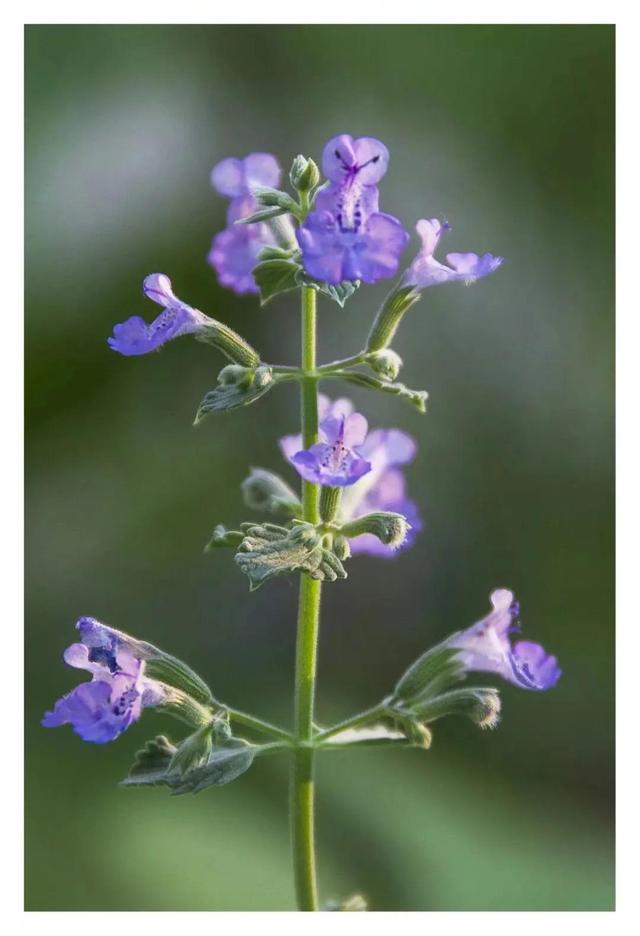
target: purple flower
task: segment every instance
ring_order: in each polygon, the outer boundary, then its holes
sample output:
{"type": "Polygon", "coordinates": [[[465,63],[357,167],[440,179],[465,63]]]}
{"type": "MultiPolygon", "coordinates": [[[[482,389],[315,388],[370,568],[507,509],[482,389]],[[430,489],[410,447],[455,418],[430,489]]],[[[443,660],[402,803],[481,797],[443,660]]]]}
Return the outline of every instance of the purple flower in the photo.
{"type": "Polygon", "coordinates": [[[221,284],[239,294],[257,294],[258,290],[252,272],[259,261],[257,256],[265,246],[275,246],[277,241],[269,225],[262,223],[239,225],[234,222],[252,214],[258,206],[252,196],[246,195],[233,200],[228,208],[227,218],[229,226],[215,236],[207,260],[215,271],[221,284]]]}
{"type": "MultiPolygon", "coordinates": [[[[356,519],[369,513],[380,511],[394,512],[403,515],[410,525],[410,530],[399,548],[403,549],[412,545],[423,526],[417,505],[407,497],[405,478],[399,466],[410,463],[416,455],[416,443],[412,437],[398,429],[378,429],[371,432],[360,449],[361,455],[371,463],[371,470],[360,483],[344,493],[341,506],[341,518],[343,522],[356,519]]],[[[352,554],[365,553],[391,559],[399,550],[386,545],[372,534],[363,534],[350,541],[352,554]]]]}
{"type": "Polygon", "coordinates": [[[369,283],[394,275],[398,267],[399,257],[408,240],[408,234],[396,218],[378,211],[379,196],[376,184],[386,172],[389,156],[387,148],[378,140],[366,137],[355,140],[350,135],[340,135],[327,142],[323,154],[323,169],[331,184],[318,195],[314,212],[308,215],[304,224],[296,233],[302,253],[304,269],[312,277],[334,284],[346,280],[362,280],[369,283]]]}
{"type": "Polygon", "coordinates": [[[216,191],[225,196],[234,199],[252,194],[256,187],[269,187],[276,188],[280,185],[281,172],[278,162],[273,155],[266,153],[252,153],[243,158],[228,157],[215,165],[211,173],[211,182],[216,191]]]}
{"type": "Polygon", "coordinates": [[[291,436],[281,440],[281,448],[290,462],[305,480],[327,486],[340,487],[350,486],[371,470],[371,463],[360,456],[360,449],[367,435],[367,420],[361,414],[353,412],[350,401],[338,401],[337,408],[325,409],[320,421],[319,432],[320,442],[305,450],[301,449],[302,441],[300,436],[291,436]]]}
{"type": "Polygon", "coordinates": [[[57,701],[52,712],[47,712],[42,721],[44,727],[55,727],[68,723],[83,740],[96,743],[106,743],[115,739],[140,717],[143,708],[160,704],[166,698],[162,685],[144,677],[144,661],[136,656],[133,644],[129,644],[124,636],[92,618],[81,617],[76,624],[81,636],[81,642],[73,644],[64,652],[65,663],[73,667],[86,670],[92,674],[92,681],[83,683],[57,701]]]}
{"type": "Polygon", "coordinates": [[[464,281],[467,285],[495,271],[503,262],[503,258],[487,253],[481,256],[474,253],[450,253],[445,256],[449,266],[438,262],[433,255],[438,245],[442,232],[451,228],[446,222],[442,225],[439,219],[419,219],[416,229],[422,241],[422,247],[402,278],[402,286],[413,286],[420,289],[433,285],[453,281],[464,281]]]}
{"type": "Polygon", "coordinates": [[[561,675],[556,658],[546,653],[542,646],[528,641],[521,641],[511,644],[510,635],[520,630],[517,621],[519,614],[519,605],[514,599],[513,593],[506,589],[497,589],[489,596],[494,609],[490,614],[466,630],[452,637],[449,643],[451,647],[459,648],[458,657],[467,671],[482,671],[498,673],[506,680],[518,686],[532,690],[543,691],[554,687],[561,675]]]}
{"type": "MultiPolygon", "coordinates": [[[[370,470],[355,484],[344,491],[341,502],[339,518],[341,522],[346,522],[376,511],[388,511],[400,513],[406,517],[412,528],[400,549],[412,545],[416,535],[422,528],[422,521],[416,504],[406,496],[404,476],[398,467],[412,461],[416,452],[416,444],[409,435],[399,430],[380,430],[371,431],[359,448],[359,453],[371,466],[370,470]]],[[[397,554],[397,550],[384,544],[375,536],[367,533],[354,538],[350,541],[352,554],[364,553],[389,558],[397,554]]],[[[355,411],[352,402],[344,397],[333,402],[324,395],[319,395],[318,406],[320,420],[347,418],[355,411]]],[[[291,462],[302,446],[302,438],[299,434],[281,438],[280,447],[286,459],[291,462]]]]}
{"type": "Polygon", "coordinates": [[[157,349],[166,342],[185,334],[193,334],[203,330],[211,320],[207,316],[178,299],[172,291],[171,281],[167,275],[155,273],[146,277],[143,284],[143,290],[146,296],[165,308],[164,311],[149,325],[141,317],[135,316],[122,323],[115,325],[112,336],[108,340],[108,344],[114,350],[126,356],[146,354],[157,349]]]}
{"type": "Polygon", "coordinates": [[[239,294],[257,294],[258,290],[252,272],[258,261],[258,255],[263,247],[276,245],[277,241],[270,227],[263,223],[238,226],[235,222],[254,213],[258,206],[253,194],[257,187],[279,187],[282,172],[275,157],[267,153],[253,153],[243,158],[227,158],[216,165],[211,172],[211,183],[219,193],[232,199],[227,212],[227,228],[215,235],[207,260],[215,271],[221,284],[239,294]]]}

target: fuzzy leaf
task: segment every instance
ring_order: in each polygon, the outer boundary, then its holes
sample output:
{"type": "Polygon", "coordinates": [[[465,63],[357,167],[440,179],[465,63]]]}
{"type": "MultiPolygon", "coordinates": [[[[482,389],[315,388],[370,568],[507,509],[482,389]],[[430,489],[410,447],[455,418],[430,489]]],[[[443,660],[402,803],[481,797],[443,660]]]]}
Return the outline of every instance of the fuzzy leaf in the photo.
{"type": "Polygon", "coordinates": [[[246,535],[236,554],[235,560],[239,567],[249,578],[251,591],[255,590],[271,578],[300,571],[317,580],[333,581],[346,578],[346,573],[340,560],[322,545],[322,538],[311,525],[299,523],[290,529],[272,524],[254,525],[243,525],[246,535]]]}
{"type": "Polygon", "coordinates": [[[146,742],[145,746],[135,754],[134,761],[128,776],[121,784],[125,785],[135,785],[139,784],[154,785],[162,785],[165,781],[166,771],[177,749],[165,736],[160,735],[155,738],[146,742]]]}
{"type": "Polygon", "coordinates": [[[215,388],[207,393],[199,405],[193,425],[198,425],[205,417],[215,412],[227,412],[251,404],[264,395],[276,385],[271,369],[265,364],[255,369],[252,380],[226,381],[221,380],[215,388]]]}
{"type": "Polygon", "coordinates": [[[350,298],[360,285],[360,281],[350,281],[346,280],[336,284],[330,284],[326,282],[315,280],[310,277],[300,268],[297,278],[299,284],[315,289],[334,301],[342,308],[343,308],[347,299],[350,298]]]}
{"type": "Polygon", "coordinates": [[[256,284],[259,288],[261,305],[265,305],[270,299],[279,294],[295,289],[299,286],[296,276],[300,268],[293,259],[270,259],[261,261],[252,271],[256,284]]]}
{"type": "Polygon", "coordinates": [[[257,748],[239,739],[232,739],[225,744],[213,748],[205,765],[193,768],[185,773],[170,770],[170,763],[177,749],[161,736],[146,745],[144,749],[136,755],[136,760],[127,778],[121,784],[125,786],[154,786],[163,785],[170,788],[172,795],[180,795],[186,793],[197,793],[211,786],[219,786],[233,781],[251,767],[257,748]]]}

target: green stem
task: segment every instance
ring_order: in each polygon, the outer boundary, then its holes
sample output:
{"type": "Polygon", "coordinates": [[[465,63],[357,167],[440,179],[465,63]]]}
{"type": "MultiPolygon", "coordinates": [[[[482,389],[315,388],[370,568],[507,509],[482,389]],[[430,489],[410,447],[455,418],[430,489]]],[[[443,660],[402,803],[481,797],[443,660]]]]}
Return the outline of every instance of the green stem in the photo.
{"type": "Polygon", "coordinates": [[[225,706],[231,720],[274,738],[289,742],[292,740],[292,735],[285,730],[271,724],[247,713],[225,706]]]}
{"type": "MultiPolygon", "coordinates": [[[[295,736],[298,747],[294,750],[290,785],[291,803],[292,846],[297,903],[300,910],[315,911],[318,907],[315,859],[313,762],[315,753],[312,747],[317,648],[320,610],[321,582],[301,574],[297,628],[295,687],[295,736]]],[[[316,292],[310,288],[302,287],[302,404],[301,408],[303,445],[307,448],[316,443],[318,436],[317,380],[315,376],[316,354],[316,292]]],[[[319,486],[304,481],[302,487],[303,519],[316,525],[319,521],[319,486]]]]}
{"type": "Polygon", "coordinates": [[[352,366],[356,366],[365,363],[367,352],[361,352],[356,355],[346,358],[337,360],[321,366],[316,369],[316,374],[321,375],[329,374],[333,371],[352,366]]]}

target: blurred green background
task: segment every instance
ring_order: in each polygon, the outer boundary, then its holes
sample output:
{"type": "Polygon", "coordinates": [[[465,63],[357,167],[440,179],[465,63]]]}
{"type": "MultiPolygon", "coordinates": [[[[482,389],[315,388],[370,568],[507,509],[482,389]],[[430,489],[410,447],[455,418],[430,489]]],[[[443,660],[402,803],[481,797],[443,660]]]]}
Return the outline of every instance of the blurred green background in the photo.
{"type": "MultiPolygon", "coordinates": [[[[213,525],[247,519],[238,488],[250,464],[284,471],[275,440],[297,427],[297,394],[284,387],[251,408],[191,428],[195,408],[223,362],[211,348],[184,339],[147,358],[121,358],[105,345],[113,324],[134,314],[155,315],[139,288],[148,271],[166,271],[181,297],[236,327],[271,360],[296,361],[298,342],[296,298],[287,296],[264,309],[219,287],[205,259],[213,234],[224,226],[225,202],[210,189],[208,173],[218,159],[259,149],[275,152],[285,167],[299,151],[319,158],[324,141],[339,132],[380,137],[393,153],[382,191],[383,207],[411,227],[420,216],[446,216],[453,226],[447,249],[492,251],[507,257],[501,272],[474,287],[433,288],[407,317],[395,345],[405,359],[403,380],[431,392],[426,418],[392,398],[351,393],[374,426],[398,425],[418,437],[420,452],[407,477],[427,522],[415,547],[391,563],[364,557],[350,562],[348,583],[327,587],[320,649],[318,719],[327,724],[377,700],[419,651],[486,613],[490,589],[508,584],[521,600],[525,633],[558,654],[565,674],[555,691],[538,696],[505,686],[503,725],[492,734],[451,718],[437,725],[432,752],[344,752],[324,756],[318,770],[319,856],[323,896],[337,898],[360,890],[377,910],[605,910],[613,907],[613,26],[294,26],[290,27],[32,26],[26,32],[28,598],[27,639],[27,908],[34,910],[175,910],[292,909],[285,762],[266,758],[233,785],[189,799],[117,788],[137,748],[156,731],[177,732],[151,713],[110,748],[83,744],[69,729],[45,731],[40,715],[78,680],[60,661],[78,615],[86,613],[161,645],[196,666],[225,702],[290,723],[296,582],[282,579],[252,595],[228,554],[201,554],[213,525]]],[[[361,290],[343,311],[327,300],[320,305],[320,357],[325,360],[358,350],[387,283],[361,290]]]]}

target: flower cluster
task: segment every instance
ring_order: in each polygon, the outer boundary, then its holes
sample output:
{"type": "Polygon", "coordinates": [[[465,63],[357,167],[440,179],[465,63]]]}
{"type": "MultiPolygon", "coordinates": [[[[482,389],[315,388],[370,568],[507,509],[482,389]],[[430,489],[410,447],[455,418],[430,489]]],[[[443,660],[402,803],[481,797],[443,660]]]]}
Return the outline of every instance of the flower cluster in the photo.
{"type": "Polygon", "coordinates": [[[322,161],[323,171],[331,184],[317,196],[315,208],[297,233],[305,270],[312,277],[333,284],[346,280],[372,283],[397,273],[400,256],[410,237],[397,218],[379,211],[379,195],[377,184],[386,173],[390,154],[384,144],[373,138],[365,137],[354,140],[351,136],[342,134],[332,139],[325,145],[322,161]]]}
{"type": "MultiPolygon", "coordinates": [[[[352,402],[344,397],[333,401],[321,394],[318,403],[321,442],[305,451],[302,447],[302,438],[299,434],[287,436],[280,440],[280,447],[283,454],[303,478],[328,486],[344,487],[339,516],[340,522],[344,523],[378,511],[387,511],[403,515],[411,527],[402,545],[403,549],[411,545],[422,528],[422,521],[416,504],[406,496],[406,483],[400,467],[411,462],[416,455],[416,443],[412,437],[398,429],[377,429],[367,434],[368,425],[365,417],[355,412],[352,402]]],[[[365,553],[385,557],[393,556],[397,552],[370,533],[364,533],[351,540],[351,554],[365,553]]]]}
{"type": "Polygon", "coordinates": [[[548,654],[541,645],[527,641],[519,641],[512,645],[510,638],[512,634],[519,631],[518,617],[521,609],[512,592],[506,589],[497,589],[490,596],[493,609],[487,616],[464,631],[453,636],[447,644],[459,651],[457,656],[466,671],[480,671],[496,673],[506,680],[520,687],[532,690],[543,691],[554,687],[561,675],[556,658],[548,654]]]}
{"type": "Polygon", "coordinates": [[[230,200],[227,212],[227,227],[214,237],[207,259],[215,271],[221,284],[239,294],[256,294],[258,290],[252,272],[258,261],[258,255],[263,248],[276,245],[276,239],[269,225],[265,223],[241,225],[237,222],[250,216],[256,211],[257,203],[253,194],[257,187],[276,187],[280,184],[281,171],[277,161],[273,155],[266,153],[253,153],[242,159],[236,158],[226,158],[212,169],[211,182],[216,191],[230,200]]]}
{"type": "Polygon", "coordinates": [[[45,727],[57,727],[68,723],[83,740],[100,744],[112,741],[139,718],[144,708],[161,704],[165,700],[166,690],[162,684],[145,676],[145,662],[136,653],[135,645],[127,641],[124,636],[90,617],[80,617],[76,626],[80,634],[80,642],[69,645],[64,654],[64,660],[70,666],[88,671],[92,676],[92,680],[81,684],[56,702],[53,711],[45,713],[42,723],[45,727]]]}

